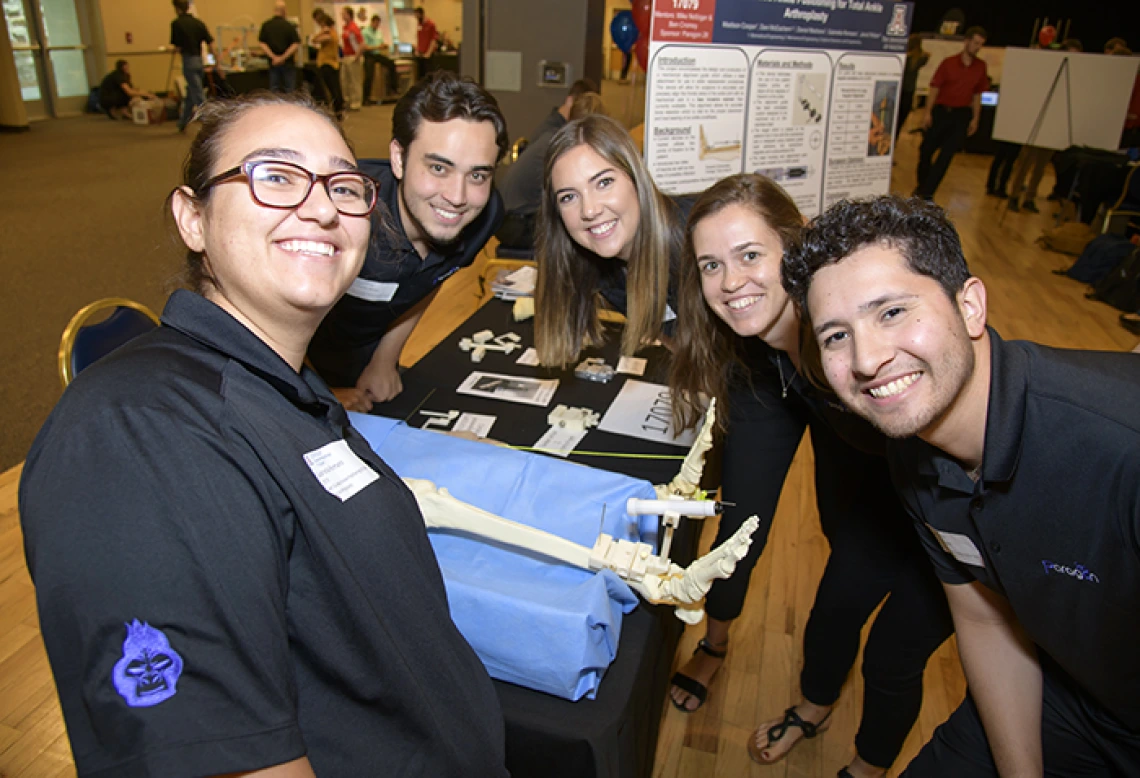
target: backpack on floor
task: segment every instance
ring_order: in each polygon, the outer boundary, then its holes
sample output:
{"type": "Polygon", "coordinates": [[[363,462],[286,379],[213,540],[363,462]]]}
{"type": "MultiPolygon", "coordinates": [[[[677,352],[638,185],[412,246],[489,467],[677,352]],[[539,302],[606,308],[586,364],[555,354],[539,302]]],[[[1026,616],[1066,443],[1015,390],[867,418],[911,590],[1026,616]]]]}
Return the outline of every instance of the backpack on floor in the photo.
{"type": "Polygon", "coordinates": [[[1069,277],[1094,286],[1122,262],[1132,251],[1134,246],[1126,237],[1114,234],[1099,235],[1089,243],[1076,261],[1066,272],[1069,277]]]}
{"type": "Polygon", "coordinates": [[[1069,221],[1044,231],[1037,241],[1046,249],[1076,256],[1081,254],[1087,245],[1096,237],[1096,233],[1090,225],[1077,221],[1069,221]]]}
{"type": "Polygon", "coordinates": [[[1095,286],[1092,298],[1103,301],[1125,312],[1135,312],[1140,310],[1140,247],[1137,247],[1095,286]]]}

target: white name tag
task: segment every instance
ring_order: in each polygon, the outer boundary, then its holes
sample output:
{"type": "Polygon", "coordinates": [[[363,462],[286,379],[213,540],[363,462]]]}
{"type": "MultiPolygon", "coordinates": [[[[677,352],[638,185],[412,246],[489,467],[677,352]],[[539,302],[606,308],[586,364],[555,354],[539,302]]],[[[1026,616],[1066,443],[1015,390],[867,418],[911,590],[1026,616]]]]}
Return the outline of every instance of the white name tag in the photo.
{"type": "Polygon", "coordinates": [[[374,281],[357,277],[345,294],[371,302],[387,302],[393,299],[399,287],[399,283],[374,281]]]}
{"type": "Polygon", "coordinates": [[[984,560],[980,552],[969,537],[962,534],[939,531],[927,523],[928,527],[945,551],[964,564],[977,567],[985,567],[984,560]]]}
{"type": "Polygon", "coordinates": [[[339,440],[304,454],[304,459],[310,469],[326,491],[344,502],[373,482],[379,479],[379,475],[355,454],[344,440],[339,440]]]}

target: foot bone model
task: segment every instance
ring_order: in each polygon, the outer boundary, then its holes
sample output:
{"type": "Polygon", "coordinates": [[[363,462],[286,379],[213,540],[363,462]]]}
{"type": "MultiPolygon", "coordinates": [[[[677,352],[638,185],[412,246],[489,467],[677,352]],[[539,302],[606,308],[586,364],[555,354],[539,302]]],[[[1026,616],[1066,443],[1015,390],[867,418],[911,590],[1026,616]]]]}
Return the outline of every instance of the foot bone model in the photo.
{"type": "Polygon", "coordinates": [[[676,605],[676,616],[687,623],[698,623],[704,616],[703,599],[715,579],[729,577],[746,554],[759,521],[755,516],[748,519],[735,534],[718,547],[686,568],[681,568],[667,557],[673,529],[682,512],[693,516],[692,501],[698,494],[705,455],[711,446],[715,415],[715,400],[707,412],[702,429],[677,475],[669,485],[655,487],[659,501],[678,501],[678,512],[663,513],[666,536],[660,555],[654,555],[649,544],[618,539],[602,533],[591,549],[541,530],[506,519],[459,500],[426,479],[403,479],[416,497],[428,529],[457,531],[532,552],[586,570],[611,569],[651,603],[676,605]]]}
{"type": "Polygon", "coordinates": [[[703,617],[703,599],[715,579],[729,577],[746,554],[758,522],[756,517],[749,518],[728,541],[684,569],[663,556],[653,555],[649,544],[615,539],[603,533],[591,549],[544,531],[503,518],[455,498],[448,491],[425,479],[404,478],[415,496],[429,530],[451,530],[525,550],[586,570],[611,569],[651,603],[677,605],[677,617],[688,623],[698,623],[703,617]]]}

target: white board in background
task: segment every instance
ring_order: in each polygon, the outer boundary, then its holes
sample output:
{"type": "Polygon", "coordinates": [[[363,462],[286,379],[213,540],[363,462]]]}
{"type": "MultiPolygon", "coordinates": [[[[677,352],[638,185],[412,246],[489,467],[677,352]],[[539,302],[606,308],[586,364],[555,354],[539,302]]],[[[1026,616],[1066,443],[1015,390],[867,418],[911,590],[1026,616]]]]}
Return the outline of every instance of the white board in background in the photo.
{"type": "Polygon", "coordinates": [[[1044,111],[1044,117],[1033,141],[1034,146],[1060,150],[1076,145],[1111,150],[1117,150],[1137,70],[1138,58],[1098,54],[1009,48],[1006,52],[998,106],[993,131],[993,139],[1026,144],[1063,62],[1068,59],[1068,79],[1063,72],[1044,111]],[[1070,115],[1072,123],[1071,138],[1069,132],[1070,115]]]}
{"type": "Polygon", "coordinates": [[[392,15],[396,30],[396,42],[405,43],[410,43],[415,48],[418,44],[418,20],[412,10],[398,9],[394,9],[392,15]]]}

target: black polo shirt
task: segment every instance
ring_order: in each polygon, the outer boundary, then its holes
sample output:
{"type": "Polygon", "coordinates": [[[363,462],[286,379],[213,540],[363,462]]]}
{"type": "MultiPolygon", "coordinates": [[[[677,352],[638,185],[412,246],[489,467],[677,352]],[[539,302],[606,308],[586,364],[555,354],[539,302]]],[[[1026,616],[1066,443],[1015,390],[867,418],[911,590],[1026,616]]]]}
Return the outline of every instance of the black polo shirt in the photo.
{"type": "Polygon", "coordinates": [[[370,360],[380,340],[395,320],[435,290],[458,269],[469,266],[502,222],[503,208],[499,194],[493,190],[484,209],[443,252],[434,249],[422,259],[406,236],[399,209],[398,183],[387,160],[364,159],[359,161],[360,170],[380,183],[379,197],[385,207],[376,209],[372,216],[372,236],[365,262],[357,280],[325,318],[309,346],[308,357],[315,369],[332,386],[353,386],[370,360]]]}
{"type": "Polygon", "coordinates": [[[170,43],[179,49],[183,56],[201,56],[201,43],[212,43],[214,39],[203,22],[189,13],[181,13],[171,23],[171,32],[170,43]]]}
{"type": "Polygon", "coordinates": [[[559,112],[559,107],[555,107],[551,111],[535,129],[529,139],[533,143],[543,136],[548,134],[552,135],[568,123],[568,120],[559,112]]]}
{"type": "Polygon", "coordinates": [[[1081,688],[1132,731],[1140,731],[1140,357],[1126,353],[1103,353],[1057,350],[1022,341],[1006,342],[990,329],[992,368],[981,477],[975,484],[957,461],[916,437],[890,443],[891,473],[941,579],[953,585],[977,580],[1005,596],[1028,634],[1081,688]]]}
{"type": "Polygon", "coordinates": [[[494,689],[481,663],[451,622],[443,582],[413,496],[353,428],[324,383],[308,368],[298,375],[257,337],[213,303],[182,290],[171,296],[160,328],[139,338],[77,376],[37,437],[22,475],[19,507],[44,636],[79,774],[173,778],[250,771],[307,755],[317,775],[350,777],[387,775],[444,776],[505,775],[503,722],[494,689]],[[337,497],[322,485],[355,468],[337,497]]]}
{"type": "Polygon", "coordinates": [[[287,19],[279,16],[274,16],[262,24],[259,34],[259,42],[266,44],[274,54],[280,56],[294,43],[300,43],[298,31],[287,19]]]}

